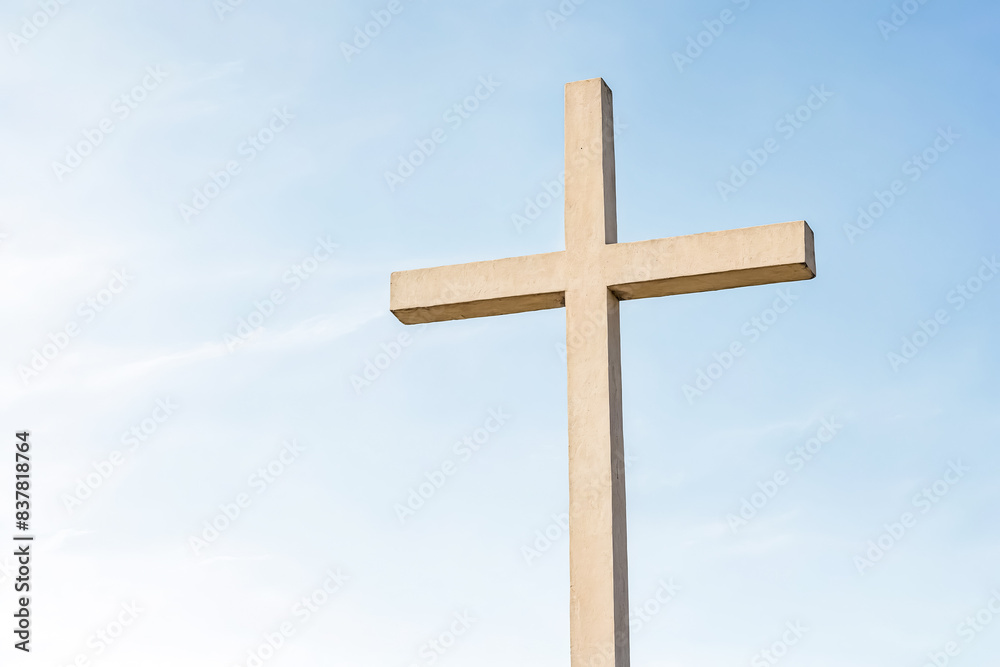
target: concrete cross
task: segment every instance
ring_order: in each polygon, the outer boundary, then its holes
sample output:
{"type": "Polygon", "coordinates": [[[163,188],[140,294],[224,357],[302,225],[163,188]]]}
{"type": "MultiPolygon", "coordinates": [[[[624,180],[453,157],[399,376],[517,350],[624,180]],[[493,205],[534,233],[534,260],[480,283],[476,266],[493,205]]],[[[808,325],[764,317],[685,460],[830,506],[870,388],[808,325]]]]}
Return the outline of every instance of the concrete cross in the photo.
{"type": "Polygon", "coordinates": [[[612,93],[601,78],[566,85],[565,154],[565,251],[506,259],[392,273],[390,309],[403,324],[417,324],[566,307],[569,428],[569,501],[571,660],[572,667],[629,667],[629,633],[619,313],[619,301],[810,279],[816,275],[812,229],[804,221],[630,243],[617,243],[612,93]]]}

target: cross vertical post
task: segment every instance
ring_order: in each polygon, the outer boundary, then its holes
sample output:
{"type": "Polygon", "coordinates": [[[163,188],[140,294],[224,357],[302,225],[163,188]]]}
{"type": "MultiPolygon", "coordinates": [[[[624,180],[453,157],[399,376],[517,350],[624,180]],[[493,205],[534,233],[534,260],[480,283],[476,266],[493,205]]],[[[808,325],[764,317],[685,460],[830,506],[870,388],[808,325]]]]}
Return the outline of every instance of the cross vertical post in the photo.
{"type": "Polygon", "coordinates": [[[494,316],[566,307],[569,459],[570,623],[572,667],[629,667],[628,586],[619,301],[686,294],[813,279],[817,275],[813,232],[804,220],[748,228],[618,244],[617,233],[612,92],[601,78],[566,85],[565,188],[565,251],[396,272],[390,278],[390,309],[404,325],[494,316]]]}
{"type": "Polygon", "coordinates": [[[570,608],[571,664],[575,667],[594,665],[629,667],[628,591],[619,314],[618,298],[609,290],[600,269],[606,244],[617,243],[612,92],[601,78],[566,85],[565,161],[566,166],[565,221],[567,287],[565,293],[567,342],[569,429],[569,480],[570,608]]]}

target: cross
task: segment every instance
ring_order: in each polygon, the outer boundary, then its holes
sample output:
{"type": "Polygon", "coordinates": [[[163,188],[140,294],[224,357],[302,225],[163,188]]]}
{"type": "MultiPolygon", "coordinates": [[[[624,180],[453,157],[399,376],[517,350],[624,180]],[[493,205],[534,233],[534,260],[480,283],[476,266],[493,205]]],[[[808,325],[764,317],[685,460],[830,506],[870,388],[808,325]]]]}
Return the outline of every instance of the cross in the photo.
{"type": "Polygon", "coordinates": [[[567,84],[565,91],[565,251],[392,273],[389,308],[404,325],[499,315],[566,307],[569,465],[570,625],[572,667],[629,667],[629,626],[619,301],[812,279],[816,275],[812,229],[803,221],[629,243],[617,243],[612,93],[602,78],[567,84]]]}

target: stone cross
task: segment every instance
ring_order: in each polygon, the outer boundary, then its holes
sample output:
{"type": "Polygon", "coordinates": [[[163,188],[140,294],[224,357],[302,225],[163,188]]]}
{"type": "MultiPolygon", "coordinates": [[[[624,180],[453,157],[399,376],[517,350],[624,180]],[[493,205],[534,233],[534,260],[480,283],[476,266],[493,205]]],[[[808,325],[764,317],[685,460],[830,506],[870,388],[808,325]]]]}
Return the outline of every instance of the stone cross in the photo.
{"type": "Polygon", "coordinates": [[[629,667],[629,631],[619,301],[811,279],[816,276],[812,229],[803,221],[629,243],[617,243],[617,233],[612,92],[601,78],[567,84],[565,92],[565,251],[392,273],[390,309],[403,324],[417,324],[566,307],[568,389],[570,593],[571,667],[629,667]]]}

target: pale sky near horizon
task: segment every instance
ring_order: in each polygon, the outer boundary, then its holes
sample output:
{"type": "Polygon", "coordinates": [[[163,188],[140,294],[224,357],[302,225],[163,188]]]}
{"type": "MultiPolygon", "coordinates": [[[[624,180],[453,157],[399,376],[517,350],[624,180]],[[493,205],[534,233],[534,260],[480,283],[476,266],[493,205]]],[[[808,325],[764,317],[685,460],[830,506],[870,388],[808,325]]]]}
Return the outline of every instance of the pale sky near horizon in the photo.
{"type": "Polygon", "coordinates": [[[346,3],[186,0],[172,3],[12,0],[1,9],[0,305],[8,319],[0,334],[0,415],[8,447],[0,457],[1,541],[13,544],[13,433],[30,429],[33,451],[32,656],[12,649],[12,549],[0,548],[0,665],[127,667],[569,665],[566,413],[563,310],[405,328],[387,310],[391,271],[562,250],[563,87],[566,82],[603,76],[615,93],[619,241],[632,241],[806,219],[815,231],[818,277],[812,281],[624,303],[621,309],[633,664],[657,667],[947,665],[993,667],[1000,652],[999,410],[1000,234],[996,221],[1000,7],[984,2],[672,2],[379,0],[346,3]]]}

